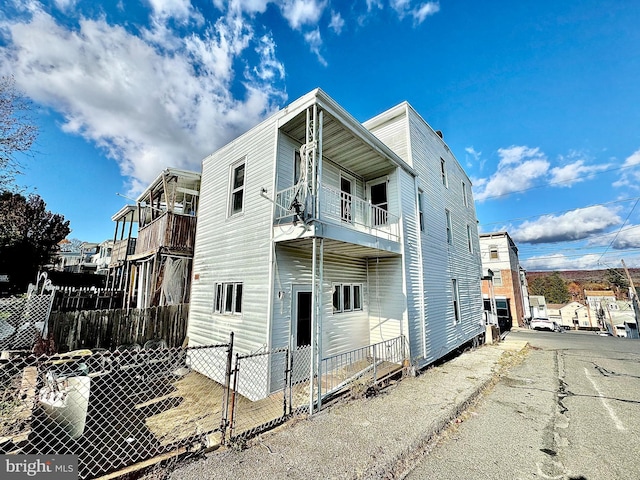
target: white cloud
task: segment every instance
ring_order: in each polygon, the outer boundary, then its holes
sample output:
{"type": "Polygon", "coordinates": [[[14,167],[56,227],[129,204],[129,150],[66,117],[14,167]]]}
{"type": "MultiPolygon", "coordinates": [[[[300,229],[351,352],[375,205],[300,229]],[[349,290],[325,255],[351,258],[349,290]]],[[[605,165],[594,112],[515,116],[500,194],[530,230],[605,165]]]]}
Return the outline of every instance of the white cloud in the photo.
{"type": "Polygon", "coordinates": [[[511,230],[511,235],[515,242],[534,244],[541,243],[552,243],[585,239],[592,235],[601,233],[613,226],[621,224],[621,220],[617,213],[616,209],[608,208],[604,206],[594,206],[578,209],[559,215],[545,215],[534,221],[526,221],[516,228],[511,230]]]}
{"type": "Polygon", "coordinates": [[[339,12],[331,11],[331,20],[328,26],[338,35],[340,35],[345,24],[345,22],[339,12]]]}
{"type": "Polygon", "coordinates": [[[466,162],[467,166],[472,167],[477,164],[481,170],[484,165],[484,161],[481,161],[481,157],[482,153],[475,150],[473,146],[465,148],[466,156],[466,162]]]}
{"type": "Polygon", "coordinates": [[[504,149],[499,149],[498,153],[501,158],[496,172],[489,179],[475,179],[474,184],[474,197],[477,201],[481,202],[491,197],[503,196],[530,188],[535,180],[546,175],[550,165],[544,154],[540,152],[538,148],[531,148],[524,146],[514,146],[504,149]]]}
{"type": "MultiPolygon", "coordinates": [[[[640,190],[640,170],[623,170],[619,179],[611,185],[616,188],[627,187],[636,190],[640,190]]],[[[640,165],[640,149],[637,150],[626,159],[622,166],[623,169],[640,165]]]]}
{"type": "Polygon", "coordinates": [[[601,254],[588,254],[578,257],[569,257],[562,254],[550,254],[552,255],[537,256],[531,257],[520,262],[527,271],[558,270],[578,270],[601,269],[602,265],[600,264],[601,254]]]}
{"type": "Polygon", "coordinates": [[[287,20],[291,28],[298,30],[304,25],[316,26],[327,4],[326,1],[319,2],[316,0],[284,0],[280,6],[283,15],[287,20]]]}
{"type": "Polygon", "coordinates": [[[200,37],[194,34],[184,39],[172,35],[168,29],[158,28],[143,38],[134,37],[122,27],[109,25],[104,19],[95,20],[81,19],[77,30],[67,30],[45,12],[36,11],[30,20],[0,26],[10,33],[11,46],[0,48],[0,60],[11,68],[20,89],[37,102],[56,109],[64,118],[63,130],[81,136],[101,147],[119,164],[122,173],[130,178],[133,192],[142,188],[167,166],[199,170],[202,158],[258,122],[274,109],[276,102],[282,102],[286,96],[277,86],[284,75],[284,67],[276,60],[273,41],[267,36],[256,39],[251,28],[243,24],[239,16],[222,17],[200,37]],[[256,45],[257,60],[253,68],[246,70],[244,79],[237,79],[233,63],[251,45],[256,45]],[[234,98],[230,89],[234,81],[242,81],[244,92],[242,98],[234,98]]]}
{"type": "Polygon", "coordinates": [[[419,6],[412,11],[411,14],[416,24],[420,24],[429,16],[433,15],[439,11],[440,7],[438,3],[434,2],[428,2],[419,6]]]}
{"type": "Polygon", "coordinates": [[[191,4],[189,0],[147,0],[153,11],[155,16],[162,18],[173,18],[183,20],[189,17],[191,10],[191,4]]]}
{"type": "Polygon", "coordinates": [[[619,230],[590,240],[587,244],[597,246],[610,245],[613,250],[633,249],[640,248],[640,225],[629,225],[619,230]]]}
{"type": "Polygon", "coordinates": [[[595,173],[603,171],[610,167],[608,164],[600,165],[595,165],[589,166],[585,165],[583,160],[579,160],[561,167],[555,167],[550,170],[551,176],[550,182],[559,186],[569,187],[576,183],[582,182],[595,173]]]}
{"type": "Polygon", "coordinates": [[[322,40],[319,29],[316,29],[309,32],[305,33],[304,37],[305,41],[309,44],[311,51],[317,56],[318,60],[322,65],[327,66],[327,62],[320,53],[320,49],[322,45],[322,40]]]}
{"type": "Polygon", "coordinates": [[[57,8],[63,11],[67,10],[74,7],[76,5],[77,1],[78,0],[54,0],[54,2],[57,8]]]}
{"type": "Polygon", "coordinates": [[[628,167],[633,166],[640,165],[640,149],[638,150],[637,150],[624,161],[623,167],[628,167]]]}
{"type": "Polygon", "coordinates": [[[437,2],[429,2],[423,3],[413,8],[411,6],[411,0],[390,0],[389,4],[393,10],[395,10],[401,20],[407,15],[411,16],[416,24],[421,24],[427,17],[436,13],[441,9],[437,2]]]}

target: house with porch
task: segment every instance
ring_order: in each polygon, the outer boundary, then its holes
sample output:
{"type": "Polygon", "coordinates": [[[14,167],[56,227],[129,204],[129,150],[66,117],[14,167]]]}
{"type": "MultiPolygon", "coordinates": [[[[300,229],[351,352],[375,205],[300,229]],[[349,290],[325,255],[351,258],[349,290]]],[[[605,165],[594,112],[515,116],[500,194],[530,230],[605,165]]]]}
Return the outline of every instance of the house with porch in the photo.
{"type": "MultiPolygon", "coordinates": [[[[195,247],[188,332],[190,346],[226,342],[234,331],[234,350],[246,353],[311,346],[318,359],[398,337],[406,338],[407,356],[416,368],[423,367],[485,333],[480,285],[482,275],[476,216],[469,179],[439,133],[433,130],[406,101],[362,124],[319,88],[305,95],[204,159],[195,247]]],[[[269,394],[271,387],[266,374],[264,384],[251,393],[252,399],[269,394]]]]}
{"type": "Polygon", "coordinates": [[[196,221],[199,205],[200,173],[172,168],[165,168],[137,199],[136,205],[127,205],[112,217],[116,224],[109,273],[109,286],[126,290],[125,307],[144,308],[189,302],[191,267],[194,248],[196,221]]]}

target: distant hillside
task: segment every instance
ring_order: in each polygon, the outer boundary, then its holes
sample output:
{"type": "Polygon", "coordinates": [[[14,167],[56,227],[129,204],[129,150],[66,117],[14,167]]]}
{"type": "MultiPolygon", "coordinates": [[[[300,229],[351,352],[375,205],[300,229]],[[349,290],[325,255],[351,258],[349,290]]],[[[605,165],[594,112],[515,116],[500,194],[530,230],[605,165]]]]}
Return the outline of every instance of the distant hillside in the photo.
{"type": "MultiPolygon", "coordinates": [[[[556,271],[568,285],[573,284],[574,288],[569,289],[575,293],[574,298],[577,301],[584,302],[584,297],[583,292],[585,289],[589,290],[606,289],[616,290],[615,286],[611,285],[607,278],[607,269],[600,270],[578,270],[556,271]]],[[[542,271],[534,272],[526,272],[527,282],[529,283],[536,278],[548,276],[555,272],[551,271],[542,271]]],[[[636,289],[640,289],[640,268],[630,268],[629,273],[636,289]]],[[[616,296],[620,299],[624,299],[628,298],[628,291],[616,292],[616,296]]],[[[622,268],[615,269],[626,278],[626,274],[622,268]]]]}

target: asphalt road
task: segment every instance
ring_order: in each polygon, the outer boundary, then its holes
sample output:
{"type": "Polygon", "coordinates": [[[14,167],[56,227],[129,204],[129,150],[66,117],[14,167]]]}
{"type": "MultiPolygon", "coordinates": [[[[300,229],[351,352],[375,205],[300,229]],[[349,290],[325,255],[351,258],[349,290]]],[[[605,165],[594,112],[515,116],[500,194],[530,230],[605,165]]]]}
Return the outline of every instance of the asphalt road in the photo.
{"type": "Polygon", "coordinates": [[[523,362],[510,370],[476,407],[445,433],[442,438],[406,478],[413,479],[565,479],[612,480],[640,478],[640,340],[598,336],[592,333],[572,332],[561,333],[522,331],[509,334],[528,341],[531,347],[523,362]]]}

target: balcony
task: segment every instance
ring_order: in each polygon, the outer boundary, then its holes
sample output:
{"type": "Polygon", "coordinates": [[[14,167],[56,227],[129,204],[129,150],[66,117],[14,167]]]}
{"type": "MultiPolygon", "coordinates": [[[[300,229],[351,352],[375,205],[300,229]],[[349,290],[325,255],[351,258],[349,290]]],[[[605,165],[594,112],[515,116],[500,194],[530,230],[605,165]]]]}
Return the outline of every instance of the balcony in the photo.
{"type": "Polygon", "coordinates": [[[154,253],[163,250],[189,255],[193,254],[197,218],[195,216],[176,214],[165,211],[162,215],[140,229],[138,233],[138,238],[134,254],[139,255],[149,253],[154,253]]]}
{"type": "MultiPolygon", "coordinates": [[[[319,221],[377,237],[392,242],[400,242],[399,225],[399,217],[382,208],[373,205],[368,201],[324,185],[320,188],[320,197],[319,214],[315,217],[319,221]]],[[[294,222],[294,212],[290,207],[294,202],[297,187],[292,187],[281,191],[276,194],[276,209],[275,220],[279,223],[294,222]]],[[[311,199],[306,200],[305,210],[311,211],[311,199]]]]}
{"type": "Polygon", "coordinates": [[[116,241],[113,247],[110,261],[110,265],[114,265],[120,262],[125,260],[127,256],[135,254],[136,238],[129,238],[125,239],[116,241]]]}

